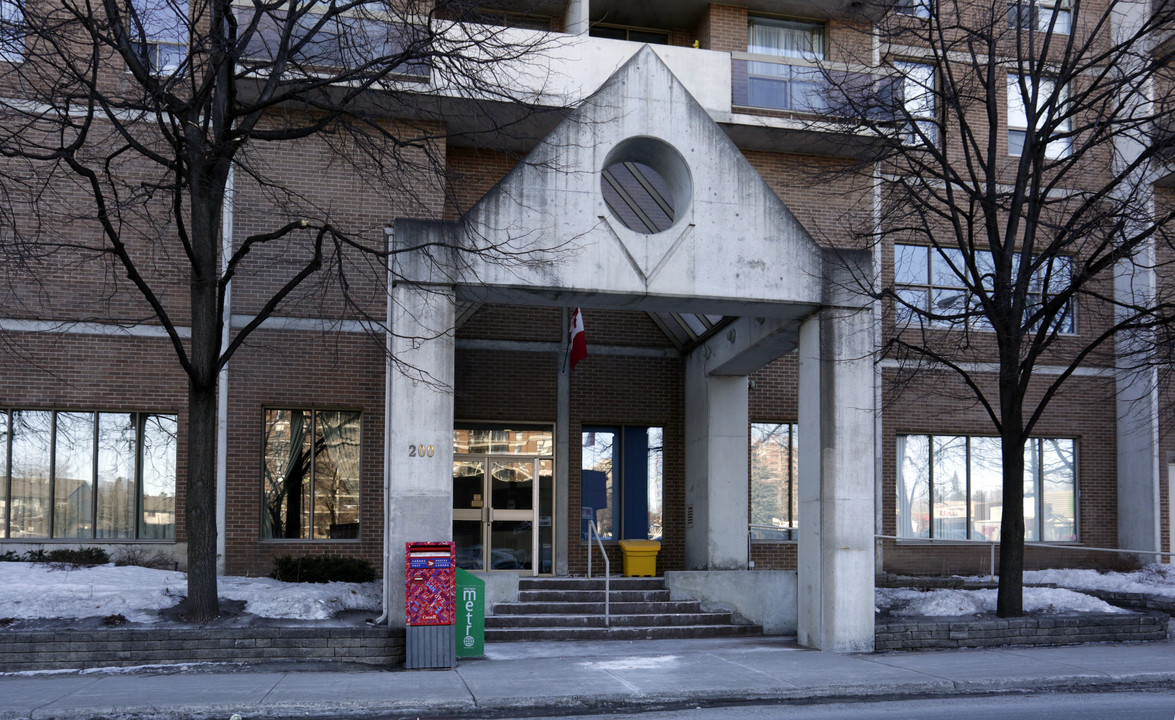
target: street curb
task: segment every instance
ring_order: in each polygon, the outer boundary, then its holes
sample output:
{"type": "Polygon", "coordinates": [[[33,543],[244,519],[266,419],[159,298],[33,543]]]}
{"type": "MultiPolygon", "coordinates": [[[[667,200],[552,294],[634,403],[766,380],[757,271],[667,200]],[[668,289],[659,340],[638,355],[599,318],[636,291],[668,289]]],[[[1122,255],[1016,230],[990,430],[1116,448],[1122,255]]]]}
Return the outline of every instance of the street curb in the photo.
{"type": "Polygon", "coordinates": [[[1018,681],[958,682],[943,679],[909,683],[842,685],[756,693],[716,691],[650,695],[613,694],[537,698],[533,697],[501,698],[481,702],[471,699],[416,702],[406,700],[372,703],[232,705],[203,703],[195,705],[46,709],[0,713],[0,720],[227,720],[236,713],[244,720],[348,720],[352,718],[383,719],[417,718],[422,715],[441,715],[454,718],[526,717],[623,712],[644,712],[708,706],[731,706],[755,704],[801,705],[840,702],[863,702],[1049,692],[1098,692],[1168,688],[1175,684],[1175,672],[1147,672],[1115,677],[1086,673],[1018,681]]]}

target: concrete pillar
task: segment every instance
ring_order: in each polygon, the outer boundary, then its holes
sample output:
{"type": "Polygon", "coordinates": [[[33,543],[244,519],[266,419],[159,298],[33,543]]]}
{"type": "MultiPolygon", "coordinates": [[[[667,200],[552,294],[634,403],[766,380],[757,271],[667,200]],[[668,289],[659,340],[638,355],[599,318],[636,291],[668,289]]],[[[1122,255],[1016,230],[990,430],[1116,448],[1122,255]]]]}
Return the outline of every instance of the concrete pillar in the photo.
{"type": "Polygon", "coordinates": [[[389,291],[392,336],[388,339],[391,356],[387,377],[388,405],[391,417],[385,451],[387,456],[385,531],[389,556],[385,578],[385,604],[390,627],[404,625],[404,546],[408,542],[452,540],[452,507],[454,342],[452,334],[455,318],[452,287],[418,285],[399,282],[389,291]]]}
{"type": "Polygon", "coordinates": [[[748,379],[744,376],[712,376],[707,374],[705,353],[693,352],[687,360],[685,385],[686,567],[691,570],[730,570],[747,568],[747,535],[749,496],[748,482],[749,472],[748,379]]]}
{"type": "MultiPolygon", "coordinates": [[[[1161,550],[1161,512],[1158,414],[1160,403],[1156,370],[1148,366],[1149,354],[1146,340],[1138,341],[1127,333],[1116,337],[1117,465],[1118,542],[1120,548],[1156,552],[1161,550]]],[[[1148,237],[1155,214],[1153,191],[1148,176],[1150,164],[1143,162],[1136,169],[1128,170],[1152,141],[1148,123],[1140,123],[1136,131],[1114,134],[1113,170],[1127,177],[1112,190],[1127,236],[1148,237]]],[[[1135,257],[1122,260],[1116,268],[1114,283],[1115,298],[1121,305],[1115,310],[1118,318],[1129,315],[1131,306],[1156,307],[1155,241],[1151,239],[1135,251],[1135,257]]],[[[1118,41],[1135,36],[1152,20],[1150,4],[1142,0],[1126,0],[1116,5],[1111,18],[1110,34],[1118,41]]],[[[1148,118],[1153,110],[1150,103],[1154,93],[1153,79],[1125,86],[1116,100],[1122,105],[1122,117],[1148,118]]],[[[1142,562],[1156,562],[1155,555],[1139,555],[1142,562]]],[[[1127,67],[1121,72],[1130,73],[1138,69],[1127,67]]]]}
{"type": "Polygon", "coordinates": [[[798,437],[799,444],[798,641],[805,646],[837,652],[870,652],[874,645],[874,408],[872,346],[872,313],[868,310],[826,309],[806,320],[800,328],[799,418],[798,437]]]}
{"type": "MultiPolygon", "coordinates": [[[[1117,470],[1118,540],[1119,548],[1155,552],[1161,551],[1161,520],[1160,469],[1158,420],[1159,404],[1156,373],[1153,369],[1135,370],[1120,368],[1117,377],[1117,470]]],[[[1139,560],[1145,563],[1158,561],[1155,555],[1138,555],[1139,560]]]]}
{"type": "Polygon", "coordinates": [[[589,0],[568,0],[564,15],[564,31],[569,34],[582,35],[587,35],[590,27],[590,20],[589,16],[590,6],[589,0]]]}

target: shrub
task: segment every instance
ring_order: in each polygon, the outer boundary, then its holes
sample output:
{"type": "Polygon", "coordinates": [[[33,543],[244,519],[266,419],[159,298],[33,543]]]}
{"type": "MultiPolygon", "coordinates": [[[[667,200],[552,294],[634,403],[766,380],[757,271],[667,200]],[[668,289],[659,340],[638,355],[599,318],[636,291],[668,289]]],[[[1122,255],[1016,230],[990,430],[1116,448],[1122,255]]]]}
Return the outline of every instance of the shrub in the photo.
{"type": "Polygon", "coordinates": [[[158,550],[150,550],[142,547],[126,546],[119,549],[114,556],[114,565],[119,566],[136,566],[154,569],[163,569],[170,570],[175,567],[175,561],[168,553],[158,550]]]}
{"type": "Polygon", "coordinates": [[[22,561],[23,557],[14,551],[10,550],[0,554],[0,562],[17,562],[22,561]]]}
{"type": "Polygon", "coordinates": [[[103,549],[98,547],[72,549],[60,548],[51,550],[47,554],[42,551],[37,551],[44,556],[38,562],[46,562],[76,567],[88,567],[110,563],[109,554],[103,549]]]}
{"type": "Polygon", "coordinates": [[[328,556],[313,556],[303,557],[281,556],[274,559],[274,570],[270,573],[270,577],[287,582],[325,583],[330,582],[368,582],[374,580],[376,576],[374,568],[368,561],[359,558],[328,556]]]}

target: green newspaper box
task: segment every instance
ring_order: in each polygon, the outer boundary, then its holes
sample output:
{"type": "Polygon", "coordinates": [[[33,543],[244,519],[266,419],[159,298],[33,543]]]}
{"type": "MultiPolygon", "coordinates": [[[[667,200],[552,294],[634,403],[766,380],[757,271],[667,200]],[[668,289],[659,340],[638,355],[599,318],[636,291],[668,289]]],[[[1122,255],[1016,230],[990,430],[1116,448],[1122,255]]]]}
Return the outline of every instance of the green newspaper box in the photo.
{"type": "Polygon", "coordinates": [[[484,657],[485,601],[485,581],[466,571],[459,568],[456,571],[456,657],[484,657]]]}

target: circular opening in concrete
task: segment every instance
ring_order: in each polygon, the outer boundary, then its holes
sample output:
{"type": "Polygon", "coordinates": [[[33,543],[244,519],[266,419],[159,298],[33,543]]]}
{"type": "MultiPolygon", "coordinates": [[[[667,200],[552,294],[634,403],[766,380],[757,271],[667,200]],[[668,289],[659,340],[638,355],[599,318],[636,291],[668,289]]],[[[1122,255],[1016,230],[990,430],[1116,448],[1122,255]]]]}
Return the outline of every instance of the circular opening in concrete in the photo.
{"type": "Polygon", "coordinates": [[[651,137],[634,137],[622,141],[606,157],[601,177],[601,187],[605,203],[612,215],[628,229],[643,234],[655,234],[669,229],[687,211],[692,193],[692,184],[688,167],[683,157],[669,144],[651,137]]]}

